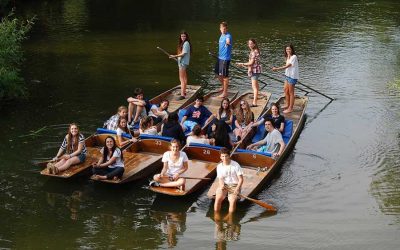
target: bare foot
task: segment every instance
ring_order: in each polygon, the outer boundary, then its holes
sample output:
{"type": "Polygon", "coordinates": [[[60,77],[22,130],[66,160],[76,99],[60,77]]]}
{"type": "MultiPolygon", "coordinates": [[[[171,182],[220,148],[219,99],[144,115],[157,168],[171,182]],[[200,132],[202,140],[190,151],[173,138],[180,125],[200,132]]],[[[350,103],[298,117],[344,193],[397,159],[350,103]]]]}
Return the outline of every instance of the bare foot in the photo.
{"type": "Polygon", "coordinates": [[[294,110],[290,109],[287,109],[282,112],[286,114],[289,113],[290,113],[294,110]]]}
{"type": "Polygon", "coordinates": [[[281,109],[287,109],[288,107],[289,106],[285,106],[281,107],[281,109]]]}
{"type": "Polygon", "coordinates": [[[116,176],[114,176],[113,179],[115,181],[119,181],[120,179],[116,176]]]}
{"type": "Polygon", "coordinates": [[[217,97],[219,98],[223,98],[228,97],[226,95],[222,94],[217,97]]]}

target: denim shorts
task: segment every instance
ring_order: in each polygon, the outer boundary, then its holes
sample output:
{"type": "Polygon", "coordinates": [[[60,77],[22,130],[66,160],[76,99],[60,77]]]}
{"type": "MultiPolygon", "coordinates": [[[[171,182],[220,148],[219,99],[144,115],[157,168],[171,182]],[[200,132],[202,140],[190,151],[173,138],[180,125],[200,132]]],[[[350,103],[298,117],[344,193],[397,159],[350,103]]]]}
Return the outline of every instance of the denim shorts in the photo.
{"type": "Polygon", "coordinates": [[[251,78],[251,80],[258,80],[260,76],[260,73],[252,73],[251,78]]]}
{"type": "Polygon", "coordinates": [[[188,65],[184,64],[178,63],[178,68],[181,69],[187,69],[188,67],[188,65]]]}
{"type": "Polygon", "coordinates": [[[289,84],[294,85],[296,84],[298,80],[287,76],[285,76],[285,79],[289,84]]]}
{"type": "Polygon", "coordinates": [[[78,155],[78,160],[79,158],[80,163],[84,162],[86,158],[86,154],[80,153],[82,154],[78,155]]]}

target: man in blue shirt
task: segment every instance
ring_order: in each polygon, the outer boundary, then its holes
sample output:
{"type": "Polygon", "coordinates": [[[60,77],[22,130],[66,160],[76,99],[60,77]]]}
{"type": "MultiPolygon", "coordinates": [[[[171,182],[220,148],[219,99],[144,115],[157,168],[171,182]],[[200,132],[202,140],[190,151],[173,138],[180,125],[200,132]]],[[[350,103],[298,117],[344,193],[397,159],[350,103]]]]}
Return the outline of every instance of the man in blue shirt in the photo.
{"type": "Polygon", "coordinates": [[[227,97],[228,93],[229,77],[229,67],[231,58],[232,44],[232,38],[231,34],[227,31],[227,24],[226,22],[222,22],[221,21],[220,26],[221,35],[219,39],[219,49],[218,60],[216,63],[215,68],[215,72],[218,76],[220,83],[221,81],[222,87],[222,94],[218,97],[227,97]]]}
{"type": "Polygon", "coordinates": [[[185,133],[188,129],[188,131],[192,131],[193,127],[198,124],[202,126],[207,123],[207,121],[212,118],[211,117],[212,113],[204,106],[203,105],[204,99],[201,95],[195,100],[195,104],[189,107],[186,112],[182,119],[181,124],[182,128],[185,133]]]}

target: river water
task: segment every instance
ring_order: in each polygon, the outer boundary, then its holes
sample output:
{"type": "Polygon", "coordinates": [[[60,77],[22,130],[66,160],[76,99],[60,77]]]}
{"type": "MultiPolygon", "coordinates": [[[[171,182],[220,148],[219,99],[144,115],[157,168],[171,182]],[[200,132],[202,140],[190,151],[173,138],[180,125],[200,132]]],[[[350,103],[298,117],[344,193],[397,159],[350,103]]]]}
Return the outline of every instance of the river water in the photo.
{"type": "MultiPolygon", "coordinates": [[[[38,16],[29,40],[24,45],[26,59],[23,71],[30,93],[29,100],[0,107],[0,222],[0,248],[33,249],[51,248],[88,249],[98,248],[121,249],[195,248],[202,249],[398,249],[400,245],[400,90],[393,82],[400,78],[400,3],[394,0],[382,1],[238,1],[197,0],[193,1],[116,1],[66,0],[62,1],[17,1],[18,16],[38,16]],[[262,51],[265,72],[281,79],[281,75],[270,72],[267,67],[283,64],[283,45],[288,42],[294,43],[299,58],[301,82],[337,99],[328,105],[328,99],[311,92],[305,127],[293,151],[284,163],[278,176],[256,197],[278,206],[279,212],[271,216],[255,205],[240,206],[234,219],[216,223],[212,218],[212,204],[206,197],[206,189],[185,200],[171,199],[156,195],[146,189],[147,180],[119,187],[97,184],[81,179],[66,181],[43,178],[33,163],[54,156],[70,122],[78,122],[84,135],[89,136],[131,95],[135,87],[143,88],[147,97],[151,97],[178,84],[176,65],[157,50],[156,45],[174,52],[180,29],[186,29],[191,36],[194,50],[191,63],[190,84],[202,84],[201,76],[211,88],[219,86],[211,73],[214,62],[206,50],[216,51],[220,20],[227,20],[234,40],[233,60],[242,61],[247,60],[246,40],[251,37],[257,40],[262,51]]],[[[231,87],[246,91],[250,86],[247,77],[232,69],[231,87]]],[[[275,100],[282,92],[281,83],[262,78],[268,85],[265,89],[272,92],[275,100]]]]}

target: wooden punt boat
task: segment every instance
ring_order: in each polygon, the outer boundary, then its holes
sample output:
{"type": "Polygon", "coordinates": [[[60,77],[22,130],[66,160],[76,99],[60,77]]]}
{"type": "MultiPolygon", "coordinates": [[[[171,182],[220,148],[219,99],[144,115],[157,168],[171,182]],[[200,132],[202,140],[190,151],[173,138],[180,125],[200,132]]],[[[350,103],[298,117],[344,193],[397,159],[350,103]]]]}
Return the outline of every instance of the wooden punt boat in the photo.
{"type": "Polygon", "coordinates": [[[66,170],[61,172],[58,174],[50,174],[45,166],[51,161],[46,161],[37,163],[37,165],[45,168],[39,173],[42,175],[61,178],[69,178],[77,176],[89,174],[91,171],[92,163],[97,160],[101,156],[100,152],[100,148],[104,146],[105,139],[109,136],[116,136],[113,134],[104,133],[100,134],[95,134],[85,139],[85,145],[87,150],[87,154],[86,159],[83,163],[72,166],[66,170]]]}
{"type": "MultiPolygon", "coordinates": [[[[232,155],[232,159],[238,162],[244,170],[244,180],[241,193],[245,196],[253,197],[262,189],[264,185],[272,179],[273,175],[279,168],[284,160],[293,148],[300,134],[305,122],[306,117],[305,112],[308,102],[308,97],[300,97],[296,96],[294,110],[291,114],[285,114],[285,129],[283,136],[286,146],[281,156],[277,159],[273,159],[270,153],[263,153],[250,150],[237,149],[232,155]]],[[[215,198],[215,192],[218,185],[217,180],[214,181],[209,190],[207,196],[212,199],[215,198]]],[[[283,106],[284,102],[284,98],[283,97],[278,100],[278,105],[283,106]]],[[[260,130],[264,129],[260,124],[259,129],[260,130]]],[[[256,134],[260,134],[258,130],[256,134]]]]}
{"type": "Polygon", "coordinates": [[[129,145],[123,152],[124,162],[125,171],[121,179],[117,180],[98,180],[91,177],[91,179],[96,181],[114,184],[121,184],[144,178],[158,171],[161,171],[162,164],[161,160],[164,152],[169,151],[170,142],[172,138],[168,137],[148,135],[140,135],[138,141],[129,145]]]}
{"type": "Polygon", "coordinates": [[[199,190],[209,183],[210,183],[210,180],[200,179],[201,178],[209,178],[213,179],[216,175],[216,168],[220,160],[220,147],[194,143],[189,146],[187,145],[182,149],[187,155],[189,159],[188,166],[188,170],[181,176],[186,177],[191,177],[191,179],[186,179],[185,187],[181,191],[179,188],[161,187],[150,187],[149,189],[155,192],[160,193],[165,195],[176,196],[186,196],[191,194],[194,192],[199,190]]]}
{"type": "Polygon", "coordinates": [[[162,100],[167,100],[169,101],[169,105],[168,112],[172,113],[177,111],[182,107],[186,106],[194,101],[196,97],[199,93],[201,89],[201,86],[189,85],[187,85],[187,91],[186,89],[187,94],[185,99],[183,99],[179,100],[181,88],[180,85],[168,90],[149,100],[150,105],[156,104],[160,104],[162,100]]]}

